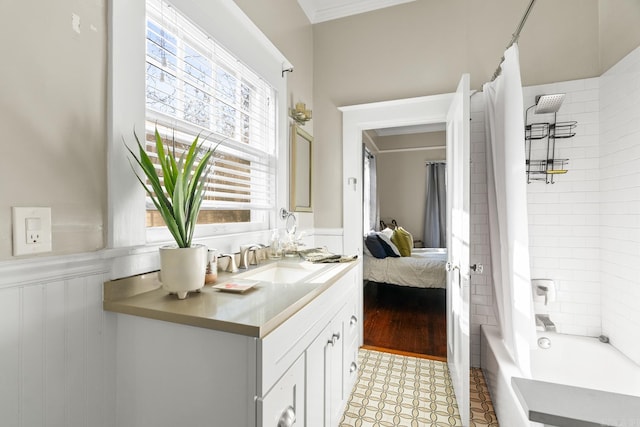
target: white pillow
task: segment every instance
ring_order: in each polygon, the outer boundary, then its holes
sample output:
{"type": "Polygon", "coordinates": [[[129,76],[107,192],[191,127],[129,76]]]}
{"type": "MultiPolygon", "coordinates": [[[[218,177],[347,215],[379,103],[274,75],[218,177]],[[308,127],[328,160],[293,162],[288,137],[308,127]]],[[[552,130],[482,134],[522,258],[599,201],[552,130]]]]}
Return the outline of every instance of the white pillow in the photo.
{"type": "Polygon", "coordinates": [[[393,230],[388,227],[387,227],[379,232],[385,235],[390,239],[393,234],[393,230]]]}
{"type": "MultiPolygon", "coordinates": [[[[389,236],[384,232],[382,231],[377,233],[378,237],[383,240],[386,244],[388,244],[396,256],[400,257],[401,256],[400,252],[395,244],[391,241],[390,236],[389,236]]],[[[393,234],[393,232],[391,229],[391,233],[393,234]]]]}

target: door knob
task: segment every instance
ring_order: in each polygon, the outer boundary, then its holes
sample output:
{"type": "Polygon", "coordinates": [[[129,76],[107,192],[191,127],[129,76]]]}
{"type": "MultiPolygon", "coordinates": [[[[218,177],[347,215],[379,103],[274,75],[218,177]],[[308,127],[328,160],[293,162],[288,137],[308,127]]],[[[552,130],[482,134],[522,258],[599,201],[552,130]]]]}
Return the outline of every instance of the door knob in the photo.
{"type": "Polygon", "coordinates": [[[470,268],[471,270],[478,274],[483,274],[483,264],[474,264],[470,266],[470,268]]]}

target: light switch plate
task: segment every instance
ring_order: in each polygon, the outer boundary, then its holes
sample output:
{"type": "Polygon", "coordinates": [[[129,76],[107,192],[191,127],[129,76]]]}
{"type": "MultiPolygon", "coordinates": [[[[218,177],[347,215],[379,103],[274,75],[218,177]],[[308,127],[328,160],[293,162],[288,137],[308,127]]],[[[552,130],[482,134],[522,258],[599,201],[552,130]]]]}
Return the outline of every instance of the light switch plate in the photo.
{"type": "Polygon", "coordinates": [[[51,224],[51,208],[47,207],[12,207],[13,237],[13,255],[17,256],[34,254],[52,251],[51,224]]]}

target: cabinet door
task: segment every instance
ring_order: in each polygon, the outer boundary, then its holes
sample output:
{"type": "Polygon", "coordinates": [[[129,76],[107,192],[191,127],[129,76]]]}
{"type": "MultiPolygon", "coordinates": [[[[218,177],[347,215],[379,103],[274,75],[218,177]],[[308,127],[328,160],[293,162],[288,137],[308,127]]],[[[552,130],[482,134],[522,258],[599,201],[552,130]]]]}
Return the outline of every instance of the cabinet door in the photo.
{"type": "Polygon", "coordinates": [[[342,405],[343,373],[343,328],[342,316],[338,315],[318,336],[306,350],[307,394],[307,427],[331,427],[337,425],[341,416],[342,405]]]}
{"type": "Polygon", "coordinates": [[[328,343],[332,337],[332,325],[328,324],[306,350],[306,397],[307,405],[306,407],[307,427],[322,427],[329,426],[327,408],[328,410],[328,386],[329,382],[327,376],[328,351],[330,351],[328,343]]]}
{"type": "Polygon", "coordinates": [[[264,398],[258,400],[258,417],[261,421],[260,427],[281,427],[304,426],[305,414],[305,363],[304,356],[301,355],[277,382],[264,398]]]}

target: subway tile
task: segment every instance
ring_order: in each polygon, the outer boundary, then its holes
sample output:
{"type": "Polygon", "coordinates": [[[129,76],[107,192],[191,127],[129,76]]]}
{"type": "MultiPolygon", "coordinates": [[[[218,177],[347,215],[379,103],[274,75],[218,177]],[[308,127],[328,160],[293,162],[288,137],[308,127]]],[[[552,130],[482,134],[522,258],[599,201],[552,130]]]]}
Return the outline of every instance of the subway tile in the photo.
{"type": "MultiPolygon", "coordinates": [[[[577,120],[576,137],[558,144],[556,154],[560,157],[569,159],[568,174],[557,177],[556,184],[531,183],[527,187],[532,277],[552,277],[558,286],[557,301],[547,306],[536,304],[536,309],[550,313],[562,332],[593,336],[607,330],[614,330],[612,336],[628,354],[635,352],[640,363],[640,344],[630,342],[628,337],[635,336],[640,328],[640,311],[636,306],[640,296],[640,160],[640,104],[633,101],[640,97],[640,49],[636,49],[602,77],[523,88],[524,106],[532,105],[536,94],[563,92],[568,94],[558,116],[558,120],[577,120]],[[637,74],[631,76],[628,71],[635,68],[637,74]]],[[[490,291],[491,287],[487,284],[473,288],[472,305],[482,306],[474,320],[488,322],[496,320],[487,314],[493,302],[490,291]]],[[[487,222],[473,226],[488,238],[487,222]]],[[[473,207],[474,211],[485,213],[487,196],[483,193],[482,207],[473,207]]],[[[545,155],[544,147],[534,145],[532,150],[537,154],[545,155]]],[[[478,242],[472,248],[481,253],[483,245],[478,242]]],[[[479,174],[485,169],[477,168],[479,174]]]]}
{"type": "Polygon", "coordinates": [[[561,304],[561,308],[562,312],[566,313],[575,314],[586,314],[587,312],[587,308],[586,304],[583,304],[571,302],[562,302],[561,304]]]}

